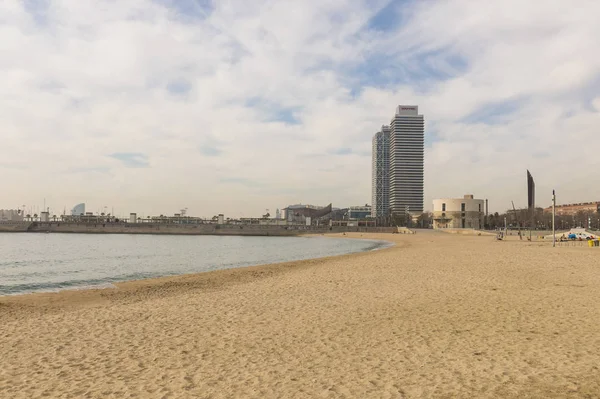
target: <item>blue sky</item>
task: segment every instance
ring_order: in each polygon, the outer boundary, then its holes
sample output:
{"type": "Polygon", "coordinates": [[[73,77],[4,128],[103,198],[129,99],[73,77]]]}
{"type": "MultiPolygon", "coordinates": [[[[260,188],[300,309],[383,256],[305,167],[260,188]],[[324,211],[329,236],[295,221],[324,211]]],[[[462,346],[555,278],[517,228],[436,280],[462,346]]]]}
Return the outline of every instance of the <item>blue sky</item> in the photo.
{"type": "Polygon", "coordinates": [[[461,196],[466,193],[489,199],[491,209],[501,211],[526,202],[525,170],[530,169],[536,180],[541,205],[547,205],[552,187],[557,189],[559,202],[600,200],[600,188],[592,183],[599,167],[600,55],[597,50],[599,2],[582,0],[576,6],[553,0],[540,4],[515,1],[354,1],[350,0],[287,2],[282,1],[136,0],[97,3],[90,0],[31,0],[0,3],[0,119],[2,134],[0,173],[6,188],[0,200],[0,208],[40,205],[44,197],[57,210],[84,201],[92,208],[112,205],[123,214],[170,214],[186,206],[191,214],[210,217],[219,212],[233,217],[259,215],[293,203],[348,205],[371,203],[371,138],[382,124],[388,124],[398,104],[417,104],[426,121],[426,209],[435,197],[461,196]]]}

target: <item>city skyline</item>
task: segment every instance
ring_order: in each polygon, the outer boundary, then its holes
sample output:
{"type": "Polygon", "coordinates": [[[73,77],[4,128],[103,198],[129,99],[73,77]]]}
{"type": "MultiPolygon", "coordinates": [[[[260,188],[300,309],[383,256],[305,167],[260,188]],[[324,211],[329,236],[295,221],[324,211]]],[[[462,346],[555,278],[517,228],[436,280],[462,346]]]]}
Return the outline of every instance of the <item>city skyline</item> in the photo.
{"type": "Polygon", "coordinates": [[[600,147],[600,59],[595,44],[600,28],[593,18],[600,13],[599,2],[582,1],[578,7],[552,0],[543,7],[511,0],[477,3],[461,0],[421,2],[374,1],[304,2],[291,6],[286,2],[216,2],[145,0],[97,3],[86,0],[0,3],[2,46],[0,53],[0,124],[2,131],[0,146],[1,209],[47,205],[60,213],[83,201],[95,210],[107,206],[123,213],[136,212],[143,215],[174,213],[187,206],[190,214],[207,216],[222,213],[232,217],[253,216],[294,203],[345,206],[372,203],[372,136],[397,104],[417,104],[426,116],[424,208],[430,210],[433,197],[459,197],[469,191],[490,199],[490,212],[527,207],[527,187],[523,183],[524,169],[535,175],[537,206],[549,206],[553,188],[560,204],[600,200],[600,188],[594,183],[600,163],[596,149],[600,147]]]}

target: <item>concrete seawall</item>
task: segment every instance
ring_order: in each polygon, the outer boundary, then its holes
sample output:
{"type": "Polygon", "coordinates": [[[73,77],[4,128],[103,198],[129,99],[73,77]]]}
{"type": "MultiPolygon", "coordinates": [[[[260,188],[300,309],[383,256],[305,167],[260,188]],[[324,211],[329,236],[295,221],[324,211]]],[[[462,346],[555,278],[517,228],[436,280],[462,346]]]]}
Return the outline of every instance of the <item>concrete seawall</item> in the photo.
{"type": "Polygon", "coordinates": [[[248,236],[294,236],[306,234],[318,234],[348,232],[392,233],[398,230],[394,227],[339,227],[293,226],[259,225],[180,224],[124,223],[113,223],[97,224],[52,222],[46,223],[38,222],[26,223],[8,225],[0,224],[0,231],[9,232],[23,231],[32,232],[101,234],[157,234],[180,235],[225,235],[248,236]]]}
{"type": "Polygon", "coordinates": [[[4,221],[0,222],[0,232],[27,232],[29,228],[33,223],[31,222],[9,222],[4,221]]]}

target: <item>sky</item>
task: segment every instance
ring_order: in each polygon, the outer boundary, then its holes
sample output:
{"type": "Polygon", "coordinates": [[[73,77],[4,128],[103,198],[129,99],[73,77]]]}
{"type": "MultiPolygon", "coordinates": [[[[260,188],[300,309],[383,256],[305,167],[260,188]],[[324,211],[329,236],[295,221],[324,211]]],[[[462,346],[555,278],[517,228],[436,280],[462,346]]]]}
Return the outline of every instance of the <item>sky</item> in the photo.
{"type": "Polygon", "coordinates": [[[189,215],[209,217],[222,212],[228,217],[252,217],[297,203],[342,207],[371,203],[371,139],[381,126],[389,123],[398,104],[416,104],[425,118],[425,209],[431,209],[432,198],[461,196],[468,193],[489,200],[490,210],[502,212],[514,205],[526,207],[526,169],[530,170],[536,182],[538,206],[549,206],[553,188],[560,203],[600,200],[600,28],[600,3],[596,0],[561,1],[473,0],[331,0],[273,1],[221,0],[0,0],[0,208],[42,209],[44,201],[57,215],[83,201],[90,211],[114,210],[115,214],[174,214],[187,207],[189,215]]]}

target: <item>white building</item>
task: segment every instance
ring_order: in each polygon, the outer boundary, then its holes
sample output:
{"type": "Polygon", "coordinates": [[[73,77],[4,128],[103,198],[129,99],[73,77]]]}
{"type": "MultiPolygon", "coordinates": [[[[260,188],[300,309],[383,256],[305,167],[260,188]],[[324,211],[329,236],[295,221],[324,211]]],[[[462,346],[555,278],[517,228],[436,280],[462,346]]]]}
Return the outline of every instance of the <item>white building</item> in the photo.
{"type": "Polygon", "coordinates": [[[454,198],[435,199],[433,202],[433,229],[456,228],[461,228],[482,229],[484,226],[485,204],[485,200],[479,199],[474,199],[473,195],[465,195],[464,198],[452,199],[454,198]]]}
{"type": "Polygon", "coordinates": [[[422,213],[424,205],[424,116],[418,114],[418,106],[399,105],[390,124],[391,131],[390,138],[390,162],[389,171],[390,209],[393,214],[422,213]]]}
{"type": "Polygon", "coordinates": [[[22,213],[18,210],[14,210],[12,209],[8,210],[0,209],[0,221],[23,221],[23,217],[22,213]]]}

